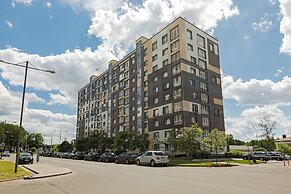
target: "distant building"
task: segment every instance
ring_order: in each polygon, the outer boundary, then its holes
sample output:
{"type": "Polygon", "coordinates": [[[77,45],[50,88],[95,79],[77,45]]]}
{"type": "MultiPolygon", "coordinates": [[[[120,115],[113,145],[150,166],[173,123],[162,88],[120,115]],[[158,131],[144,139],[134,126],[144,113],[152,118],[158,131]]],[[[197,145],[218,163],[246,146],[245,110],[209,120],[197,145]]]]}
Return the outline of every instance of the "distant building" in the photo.
{"type": "Polygon", "coordinates": [[[229,150],[232,151],[237,150],[238,151],[245,152],[249,152],[253,151],[253,146],[238,145],[229,145],[229,150]]]}
{"type": "MultiPolygon", "coordinates": [[[[205,138],[214,127],[224,132],[224,118],[219,53],[218,40],[183,18],[179,17],[150,38],[141,37],[136,40],[136,48],[120,61],[110,60],[107,70],[98,76],[91,76],[89,83],[80,89],[78,93],[78,107],[77,116],[76,139],[98,133],[103,133],[110,137],[115,136],[119,131],[128,130],[137,134],[148,133],[152,142],[165,142],[172,128],[189,128],[194,122],[203,129],[205,138]]],[[[151,143],[151,149],[172,150],[167,144],[151,143]]]]}
{"type": "Polygon", "coordinates": [[[291,136],[287,137],[286,135],[283,135],[281,139],[278,139],[274,141],[277,143],[285,143],[289,145],[290,147],[291,145],[291,136]]]}

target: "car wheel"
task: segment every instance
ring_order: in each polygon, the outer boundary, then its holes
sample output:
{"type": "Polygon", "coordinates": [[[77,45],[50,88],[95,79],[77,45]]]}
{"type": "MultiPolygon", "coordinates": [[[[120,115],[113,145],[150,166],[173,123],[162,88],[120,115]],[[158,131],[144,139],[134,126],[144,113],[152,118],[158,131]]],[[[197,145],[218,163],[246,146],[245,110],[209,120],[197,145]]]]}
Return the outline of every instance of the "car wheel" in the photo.
{"type": "Polygon", "coordinates": [[[116,159],[115,162],[117,165],[119,163],[118,159],[116,159]]]}
{"type": "Polygon", "coordinates": [[[152,167],[156,166],[155,165],[155,161],[153,160],[151,160],[150,165],[152,167]]]}
{"type": "Polygon", "coordinates": [[[127,158],[125,161],[125,164],[129,164],[129,160],[127,158]]]}
{"type": "Polygon", "coordinates": [[[260,158],[260,161],[264,161],[264,158],[260,158]]]}
{"type": "Polygon", "coordinates": [[[140,167],[141,163],[140,160],[137,160],[137,163],[140,167]]]}

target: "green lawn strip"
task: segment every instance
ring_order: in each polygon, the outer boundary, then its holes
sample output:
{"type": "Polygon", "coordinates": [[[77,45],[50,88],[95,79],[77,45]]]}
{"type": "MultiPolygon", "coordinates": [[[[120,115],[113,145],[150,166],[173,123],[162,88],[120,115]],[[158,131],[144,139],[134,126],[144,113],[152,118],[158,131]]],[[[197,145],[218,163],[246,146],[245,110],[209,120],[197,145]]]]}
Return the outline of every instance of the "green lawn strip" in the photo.
{"type": "Polygon", "coordinates": [[[231,160],[233,159],[228,160],[229,164],[227,164],[227,160],[223,159],[218,159],[217,161],[219,162],[216,162],[216,159],[204,159],[192,161],[188,158],[184,158],[178,158],[170,159],[169,164],[169,166],[184,166],[203,167],[209,167],[209,160],[210,162],[211,167],[217,167],[236,166],[240,164],[250,165],[255,164],[257,164],[266,163],[265,161],[261,161],[257,160],[256,163],[252,162],[254,161],[244,160],[231,160]]]}
{"type": "Polygon", "coordinates": [[[15,179],[30,175],[30,172],[26,171],[20,167],[18,167],[16,175],[14,172],[14,163],[7,161],[0,160],[0,181],[15,179]]]}

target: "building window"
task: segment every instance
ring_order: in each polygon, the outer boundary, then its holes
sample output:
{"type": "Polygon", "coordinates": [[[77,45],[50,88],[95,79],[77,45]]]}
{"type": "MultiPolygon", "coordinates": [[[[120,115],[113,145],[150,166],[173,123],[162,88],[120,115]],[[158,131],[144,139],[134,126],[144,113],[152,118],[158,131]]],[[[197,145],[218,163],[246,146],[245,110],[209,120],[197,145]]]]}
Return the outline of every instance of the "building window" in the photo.
{"type": "Polygon", "coordinates": [[[175,115],[174,118],[174,123],[175,125],[179,125],[183,123],[182,116],[182,114],[178,114],[180,115],[175,115]]]}
{"type": "Polygon", "coordinates": [[[154,98],[154,104],[158,104],[159,100],[158,97],[156,98],[154,98]]]}
{"type": "Polygon", "coordinates": [[[159,125],[159,121],[155,121],[154,124],[155,122],[155,127],[158,127],[159,125]]]}
{"type": "Polygon", "coordinates": [[[131,81],[133,83],[135,83],[135,78],[132,78],[131,81]]]}
{"type": "Polygon", "coordinates": [[[181,90],[182,92],[181,88],[174,90],[173,94],[173,98],[176,99],[180,98],[181,96],[181,92],[182,94],[181,90]]]}
{"type": "Polygon", "coordinates": [[[203,93],[201,93],[201,101],[205,103],[208,103],[208,95],[203,93]]]}
{"type": "Polygon", "coordinates": [[[168,65],[168,59],[165,60],[161,63],[163,63],[163,67],[167,65],[168,65]]]}
{"type": "Polygon", "coordinates": [[[173,80],[173,86],[176,87],[181,85],[181,76],[177,76],[179,77],[175,77],[173,80]]]}
{"type": "Polygon", "coordinates": [[[135,131],[135,126],[133,126],[135,125],[131,126],[131,130],[134,131],[135,131]]]}
{"type": "Polygon", "coordinates": [[[200,89],[203,91],[208,91],[207,83],[201,82],[200,83],[200,89]]]}
{"type": "Polygon", "coordinates": [[[170,29],[170,39],[171,41],[179,37],[179,26],[174,27],[171,31],[170,29]]]}
{"type": "Polygon", "coordinates": [[[188,29],[187,30],[187,38],[188,38],[192,40],[193,39],[192,35],[192,31],[188,29]]]}
{"type": "Polygon", "coordinates": [[[147,97],[148,95],[148,91],[144,91],[144,96],[147,97]]]}
{"type": "Polygon", "coordinates": [[[206,138],[209,136],[209,130],[204,130],[203,133],[203,137],[206,138]]]}
{"type": "Polygon", "coordinates": [[[158,77],[156,75],[153,80],[153,82],[157,82],[158,81],[158,77]]]}
{"type": "Polygon", "coordinates": [[[190,69],[190,73],[194,74],[195,76],[196,74],[196,69],[192,67],[190,69]]]}
{"type": "Polygon", "coordinates": [[[170,83],[167,83],[163,84],[163,89],[165,90],[170,88],[170,83]]]}
{"type": "Polygon", "coordinates": [[[193,103],[192,106],[192,112],[196,113],[197,115],[199,111],[199,107],[198,104],[193,103]]]}
{"type": "Polygon", "coordinates": [[[156,61],[158,57],[157,54],[152,57],[152,62],[156,61]]]}
{"type": "Polygon", "coordinates": [[[201,112],[202,114],[206,114],[209,115],[209,106],[205,105],[201,105],[201,112]]]}
{"type": "Polygon", "coordinates": [[[169,114],[169,107],[168,106],[164,106],[163,109],[163,114],[169,114]]]}
{"type": "Polygon", "coordinates": [[[163,75],[163,79],[164,78],[168,76],[168,72],[163,72],[162,77],[163,75]]]}
{"type": "Polygon", "coordinates": [[[209,118],[207,117],[202,117],[202,126],[209,127],[209,118]]]}
{"type": "Polygon", "coordinates": [[[157,41],[153,43],[152,44],[152,51],[155,51],[157,48],[157,41]]]}
{"type": "Polygon", "coordinates": [[[159,116],[159,109],[154,109],[153,111],[153,115],[154,117],[159,116]]]}
{"type": "Polygon", "coordinates": [[[191,55],[190,60],[191,62],[195,64],[197,63],[196,60],[196,58],[192,56],[191,55]]]}
{"type": "Polygon", "coordinates": [[[191,86],[195,86],[195,80],[191,79],[189,79],[189,85],[191,86]]]}
{"type": "Polygon", "coordinates": [[[131,98],[132,103],[135,99],[135,97],[133,95],[131,98]]]}
{"type": "Polygon", "coordinates": [[[198,60],[198,66],[204,69],[206,69],[206,61],[199,59],[198,60]]]}
{"type": "Polygon", "coordinates": [[[165,120],[165,125],[170,125],[170,119],[168,118],[166,119],[165,120]]]}
{"type": "Polygon", "coordinates": [[[174,112],[182,111],[182,102],[180,101],[175,103],[174,104],[174,112]]]}
{"type": "Polygon", "coordinates": [[[199,48],[198,49],[198,56],[204,59],[206,59],[206,52],[203,50],[199,48]]]}
{"type": "Polygon", "coordinates": [[[170,96],[171,95],[168,94],[164,95],[165,102],[166,101],[170,100],[170,96]]]}
{"type": "Polygon", "coordinates": [[[201,48],[205,48],[205,38],[197,34],[197,42],[198,46],[203,47],[201,48]]]}
{"type": "Polygon", "coordinates": [[[156,66],[153,66],[153,71],[157,71],[158,69],[158,65],[154,65],[156,66]]]}
{"type": "Polygon", "coordinates": [[[131,121],[135,121],[135,115],[134,115],[132,116],[131,117],[131,121]]]}
{"type": "MultiPolygon", "coordinates": [[[[148,60],[144,61],[144,66],[147,66],[148,65],[148,61],[146,61],[148,60]]],[[[132,73],[134,73],[133,71],[132,73]]]]}
{"type": "Polygon", "coordinates": [[[180,68],[180,64],[173,66],[172,69],[172,74],[174,75],[178,73],[180,73],[181,69],[180,68]]]}
{"type": "Polygon", "coordinates": [[[215,43],[214,45],[214,52],[217,56],[218,54],[218,47],[215,43]]]}
{"type": "Polygon", "coordinates": [[[148,85],[148,81],[144,81],[144,87],[147,87],[148,85]]]}
{"type": "Polygon", "coordinates": [[[178,40],[174,42],[170,45],[171,51],[172,52],[174,52],[178,50],[179,48],[179,44],[180,46],[179,41],[180,40],[178,40]]]}
{"type": "Polygon", "coordinates": [[[144,56],[147,56],[148,52],[148,49],[146,47],[144,50],[144,56]]]}
{"type": "Polygon", "coordinates": [[[155,140],[159,139],[159,132],[154,132],[154,138],[155,140]]]}
{"type": "Polygon", "coordinates": [[[216,109],[214,111],[214,115],[215,117],[219,117],[220,115],[220,110],[216,109]]]}
{"type": "Polygon", "coordinates": [[[131,109],[131,111],[135,111],[135,106],[132,106],[131,109]]]}
{"type": "Polygon", "coordinates": [[[188,43],[187,46],[188,51],[193,51],[193,45],[192,45],[188,43]]]}
{"type": "Polygon", "coordinates": [[[163,45],[168,42],[168,37],[166,33],[163,37],[162,35],[162,45],[163,45]]]}
{"type": "Polygon", "coordinates": [[[147,108],[148,106],[148,101],[144,101],[144,107],[147,108]]]}
{"type": "Polygon", "coordinates": [[[195,124],[196,123],[197,125],[198,121],[198,118],[196,117],[191,117],[191,123],[195,124]]]}
{"type": "Polygon", "coordinates": [[[171,55],[171,62],[172,62],[176,61],[180,59],[180,52],[177,52],[171,55]]]}
{"type": "Polygon", "coordinates": [[[199,72],[199,77],[202,79],[206,80],[207,78],[207,73],[201,70],[199,72]]]}
{"type": "Polygon", "coordinates": [[[168,54],[168,48],[165,48],[162,52],[162,56],[164,56],[168,54]]]}
{"type": "Polygon", "coordinates": [[[153,90],[154,94],[155,93],[159,92],[159,88],[158,87],[154,87],[153,90]]]}
{"type": "Polygon", "coordinates": [[[193,99],[197,99],[198,98],[198,94],[195,92],[193,92],[192,95],[193,95],[193,99]]]}

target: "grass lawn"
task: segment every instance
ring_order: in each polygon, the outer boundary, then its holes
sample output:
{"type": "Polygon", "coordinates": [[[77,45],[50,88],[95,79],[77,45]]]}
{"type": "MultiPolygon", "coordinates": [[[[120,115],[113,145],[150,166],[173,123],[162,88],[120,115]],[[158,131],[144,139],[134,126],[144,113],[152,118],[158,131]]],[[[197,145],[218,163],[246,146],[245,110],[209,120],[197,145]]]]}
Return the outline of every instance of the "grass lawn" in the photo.
{"type": "Polygon", "coordinates": [[[18,170],[16,174],[14,172],[14,163],[7,161],[0,160],[0,181],[13,179],[22,177],[26,176],[30,174],[30,172],[24,170],[20,167],[18,167],[18,170]]]}
{"type": "MultiPolygon", "coordinates": [[[[181,157],[182,158],[178,158],[170,159],[169,164],[169,166],[179,166],[196,167],[209,167],[209,163],[206,159],[199,161],[190,161],[189,158],[181,157]]],[[[240,164],[255,164],[253,161],[245,160],[229,160],[230,165],[229,163],[227,166],[226,162],[228,161],[224,160],[221,160],[220,163],[215,162],[214,159],[211,159],[212,161],[210,165],[212,166],[210,167],[223,167],[236,166],[240,164]]],[[[257,160],[256,163],[257,164],[266,163],[265,161],[261,161],[257,160]]]]}

